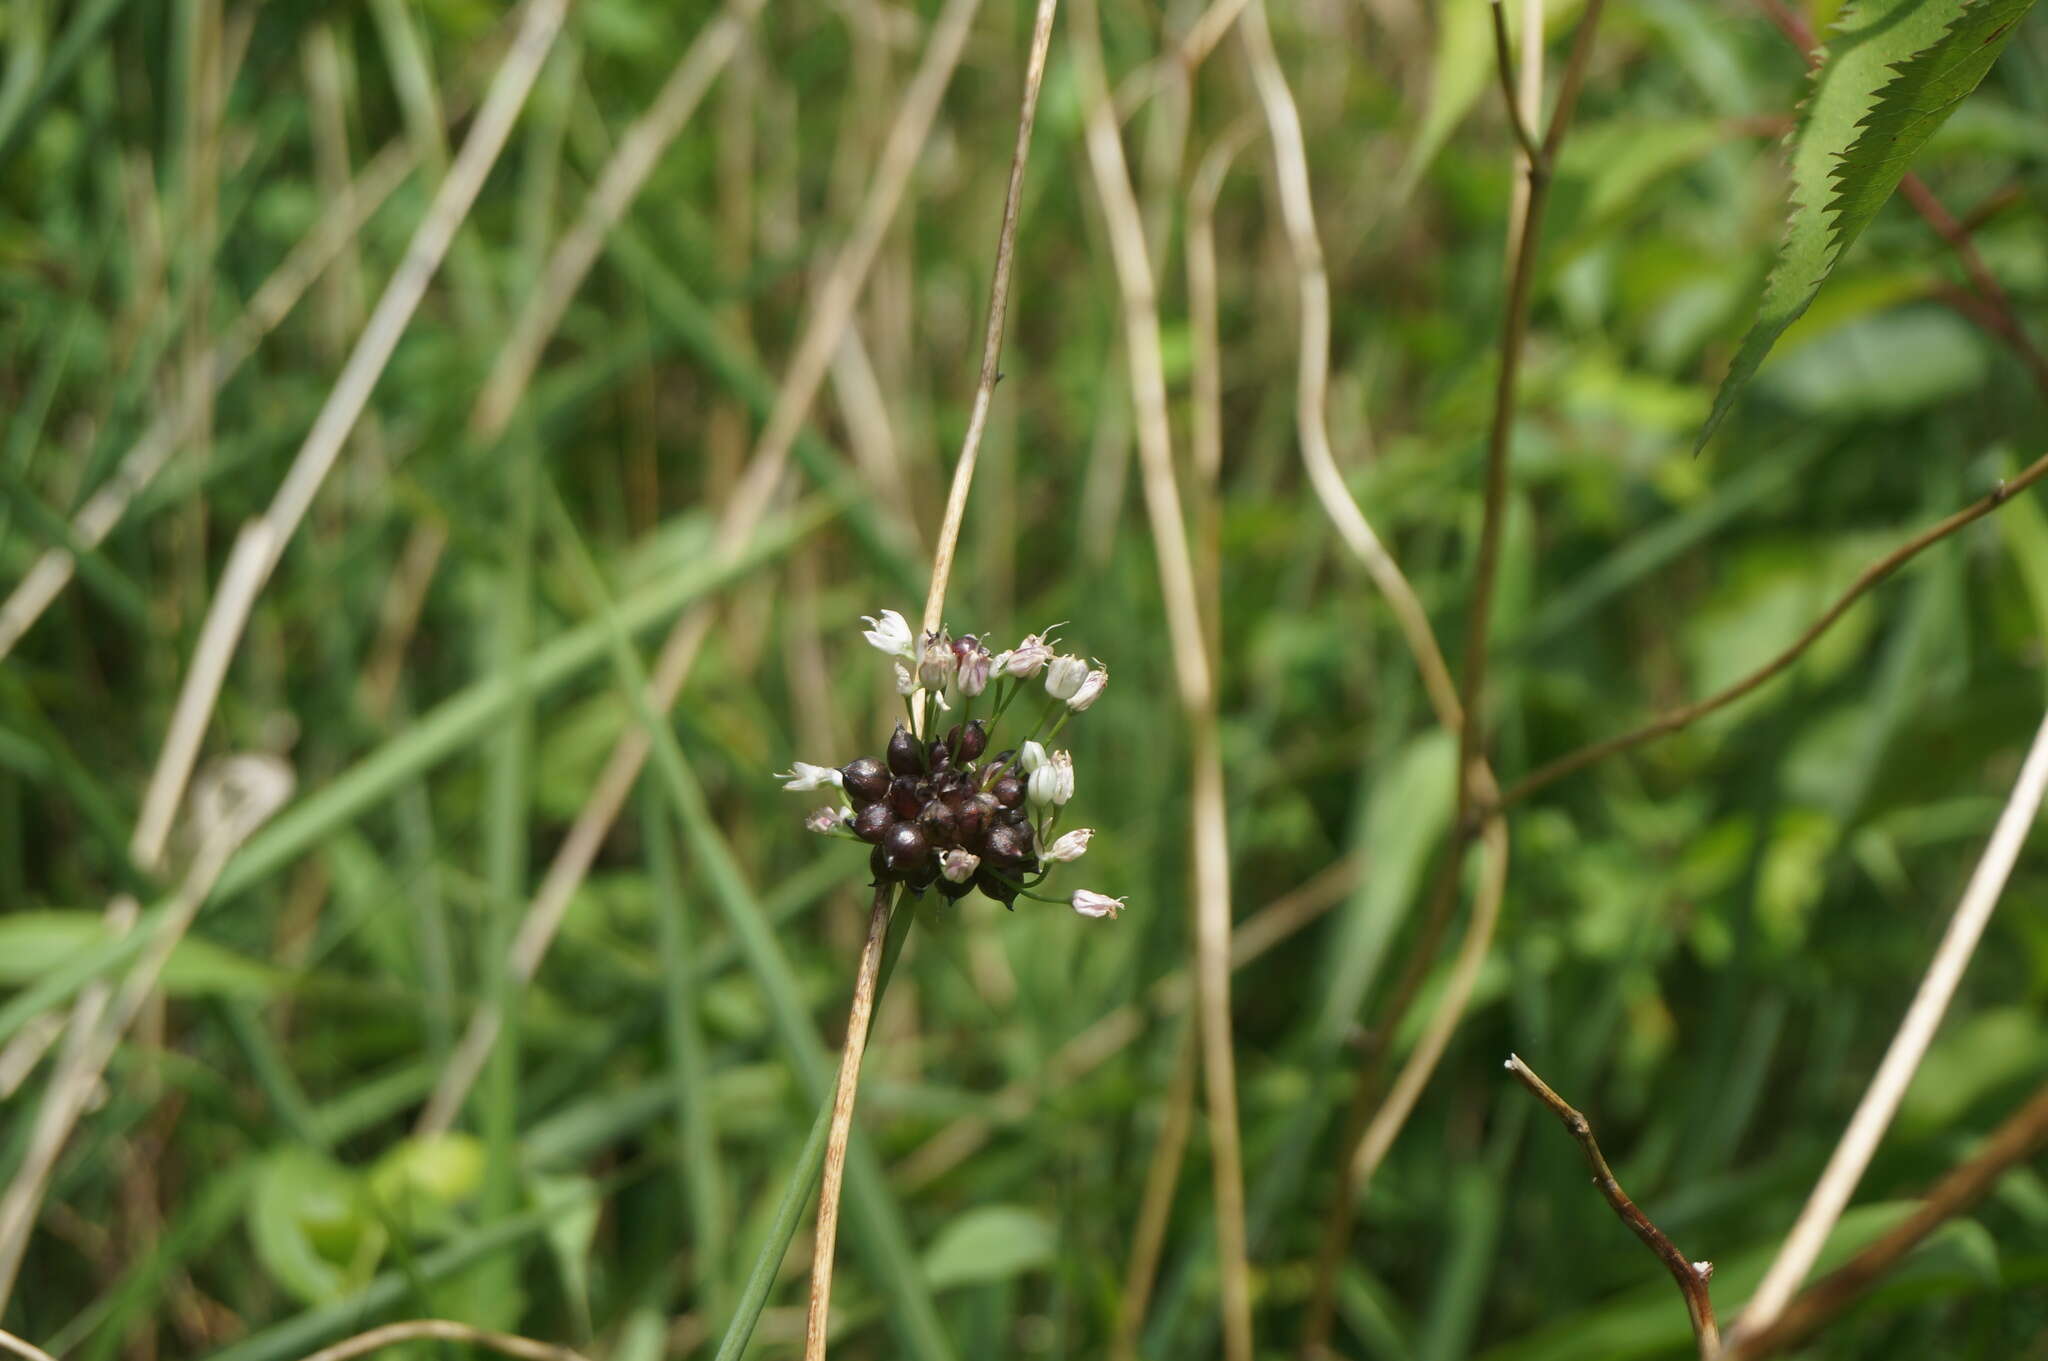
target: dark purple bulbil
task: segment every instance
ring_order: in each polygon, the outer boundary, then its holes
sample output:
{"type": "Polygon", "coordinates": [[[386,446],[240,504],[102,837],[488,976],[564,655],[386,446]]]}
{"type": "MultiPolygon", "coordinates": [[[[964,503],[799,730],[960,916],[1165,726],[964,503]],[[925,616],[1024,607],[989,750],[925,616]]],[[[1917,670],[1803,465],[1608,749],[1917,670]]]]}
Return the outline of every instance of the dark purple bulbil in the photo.
{"type": "Polygon", "coordinates": [[[1013,902],[1020,882],[1040,869],[1032,826],[1024,809],[1025,781],[1000,767],[1015,756],[1006,750],[978,769],[974,763],[988,747],[985,727],[979,720],[955,727],[941,739],[922,743],[900,724],[888,744],[886,760],[863,756],[842,768],[843,786],[854,809],[853,835],[873,846],[869,867],[877,883],[901,883],[918,893],[934,887],[948,900],[957,900],[975,889],[1007,906],[1013,902]],[[968,883],[952,883],[940,875],[940,856],[956,848],[979,856],[984,864],[968,883]]]}

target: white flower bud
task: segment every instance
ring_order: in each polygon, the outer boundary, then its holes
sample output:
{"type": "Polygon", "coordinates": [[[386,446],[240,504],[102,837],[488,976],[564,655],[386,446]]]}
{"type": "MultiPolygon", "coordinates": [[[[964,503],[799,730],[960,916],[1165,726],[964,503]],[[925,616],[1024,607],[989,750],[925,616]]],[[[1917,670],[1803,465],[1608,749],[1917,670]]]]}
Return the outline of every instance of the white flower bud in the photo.
{"type": "Polygon", "coordinates": [[[1053,842],[1041,855],[1044,860],[1052,862],[1070,862],[1082,856],[1094,834],[1093,829],[1081,828],[1066,833],[1053,842]]]}
{"type": "Polygon", "coordinates": [[[1076,890],[1070,901],[1072,908],[1077,914],[1090,919],[1116,918],[1125,905],[1125,899],[1112,897],[1087,890],[1076,890]]]}
{"type": "Polygon", "coordinates": [[[893,664],[895,688],[899,696],[907,696],[913,693],[917,687],[916,677],[910,668],[902,661],[898,661],[893,664]]]}
{"type": "Polygon", "coordinates": [[[1004,653],[997,659],[995,669],[1020,679],[1027,679],[1039,673],[1054,657],[1053,639],[1050,628],[1038,634],[1027,635],[1017,648],[1004,653]]]}
{"type": "Polygon", "coordinates": [[[1089,669],[1087,662],[1078,656],[1062,655],[1053,659],[1047,666],[1045,676],[1045,689],[1054,699],[1069,700],[1076,694],[1087,677],[1089,669]]]}
{"type": "Polygon", "coordinates": [[[786,780],[783,789],[794,791],[812,791],[826,785],[838,788],[843,786],[843,775],[840,769],[794,761],[792,770],[776,773],[775,778],[786,780]]]}
{"type": "Polygon", "coordinates": [[[1089,671],[1074,694],[1067,701],[1070,709],[1076,712],[1083,711],[1092,705],[1106,687],[1108,680],[1107,669],[1098,661],[1094,669],[1089,671]]]}
{"type": "Polygon", "coordinates": [[[986,689],[993,669],[993,660],[988,650],[977,641],[969,639],[972,644],[963,655],[959,655],[957,678],[957,685],[960,693],[970,698],[978,696],[986,689]]]}
{"type": "Polygon", "coordinates": [[[1030,774],[1027,786],[1027,801],[1036,806],[1061,806],[1068,802],[1074,791],[1073,765],[1069,751],[1055,751],[1046,762],[1030,774]]]}
{"type": "Polygon", "coordinates": [[[1037,740],[1026,740],[1019,749],[1018,762],[1020,768],[1027,776],[1046,764],[1048,759],[1046,750],[1037,740]]]}
{"type": "Polygon", "coordinates": [[[981,860],[976,854],[960,849],[946,851],[940,858],[941,873],[947,881],[957,884],[968,882],[974,875],[981,860]]]}
{"type": "Polygon", "coordinates": [[[952,649],[951,640],[943,630],[926,634],[917,672],[919,684],[928,691],[937,694],[949,688],[955,678],[958,660],[952,649]]]}
{"type": "Polygon", "coordinates": [[[914,661],[917,656],[915,635],[905,617],[894,610],[883,610],[879,619],[871,616],[863,616],[863,621],[871,626],[863,635],[871,646],[888,655],[901,658],[906,661],[914,661]]]}

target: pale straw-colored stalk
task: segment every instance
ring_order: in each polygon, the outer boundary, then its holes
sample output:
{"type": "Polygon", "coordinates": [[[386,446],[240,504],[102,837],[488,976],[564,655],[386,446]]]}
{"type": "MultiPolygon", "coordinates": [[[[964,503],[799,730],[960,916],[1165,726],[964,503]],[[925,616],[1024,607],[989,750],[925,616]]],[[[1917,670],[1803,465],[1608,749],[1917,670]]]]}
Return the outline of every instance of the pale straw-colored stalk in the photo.
{"type": "Polygon", "coordinates": [[[2004,808],[1896,1034],[1828,1162],[1770,1267],[1730,1331],[1730,1347],[1773,1323],[1808,1276],[1874,1154],[1928,1048],[1996,906],[2048,790],[2048,717],[2044,717],[2004,808]]]}
{"type": "Polygon", "coordinates": [[[1191,774],[1190,813],[1198,1014],[1216,1208],[1217,1245],[1225,1355],[1231,1361],[1249,1361],[1253,1353],[1249,1261],[1230,1005],[1230,886],[1228,823],[1217,719],[1217,699],[1172,451],[1155,284],[1142,217],[1127,167],[1101,54],[1099,18],[1094,0],[1076,0],[1073,46],[1081,81],[1088,157],[1108,232],[1120,293],[1143,490],[1167,617],[1176,684],[1189,732],[1191,774]]]}
{"type": "Polygon", "coordinates": [[[580,1354],[570,1349],[516,1335],[498,1332],[451,1320],[425,1319],[389,1323],[337,1342],[308,1355],[302,1361],[348,1361],[388,1346],[413,1341],[437,1341],[464,1344],[525,1361],[584,1361],[580,1354]]]}

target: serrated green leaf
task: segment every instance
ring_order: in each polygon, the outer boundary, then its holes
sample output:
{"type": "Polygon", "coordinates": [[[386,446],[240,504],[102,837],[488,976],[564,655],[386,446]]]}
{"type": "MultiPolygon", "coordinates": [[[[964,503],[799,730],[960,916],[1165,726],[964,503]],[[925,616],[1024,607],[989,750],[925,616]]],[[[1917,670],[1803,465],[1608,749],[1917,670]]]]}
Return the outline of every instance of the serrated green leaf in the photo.
{"type": "Polygon", "coordinates": [[[1895,190],[1915,153],[1985,75],[2033,0],[1865,0],[1852,9],[1831,39],[1792,143],[1792,215],[1755,321],[1734,359],[1695,447],[1704,446],[1783,331],[1805,311],[1839,258],[1895,190]]]}

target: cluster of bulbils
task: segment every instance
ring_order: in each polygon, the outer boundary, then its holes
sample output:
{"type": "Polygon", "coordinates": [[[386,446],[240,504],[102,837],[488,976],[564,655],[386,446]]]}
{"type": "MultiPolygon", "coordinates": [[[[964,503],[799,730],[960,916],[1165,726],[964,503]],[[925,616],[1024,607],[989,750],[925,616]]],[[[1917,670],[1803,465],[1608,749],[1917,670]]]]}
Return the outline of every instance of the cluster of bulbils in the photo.
{"type": "MultiPolygon", "coordinates": [[[[1028,636],[1015,648],[993,655],[976,635],[954,638],[942,629],[919,638],[901,614],[885,609],[878,618],[864,616],[866,641],[892,658],[897,690],[914,716],[913,697],[922,690],[940,710],[959,715],[943,735],[926,740],[899,722],[882,758],[861,757],[838,769],[799,762],[778,776],[791,791],[836,787],[844,802],[818,809],[805,822],[816,833],[855,838],[872,846],[868,863],[877,885],[901,884],[917,895],[934,888],[950,901],[976,890],[1009,907],[1020,894],[1031,898],[1055,865],[1080,858],[1094,833],[1089,828],[1058,832],[1058,823],[1075,787],[1071,753],[1047,748],[1072,715],[1089,708],[1107,685],[1107,668],[1058,651],[1050,630],[1028,636]],[[1013,706],[1043,686],[1031,738],[983,759],[997,724],[1013,706]],[[986,720],[972,715],[985,693],[991,705],[986,720]]],[[[1114,918],[1124,900],[1080,889],[1064,900],[1084,918],[1114,918]]]]}

